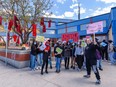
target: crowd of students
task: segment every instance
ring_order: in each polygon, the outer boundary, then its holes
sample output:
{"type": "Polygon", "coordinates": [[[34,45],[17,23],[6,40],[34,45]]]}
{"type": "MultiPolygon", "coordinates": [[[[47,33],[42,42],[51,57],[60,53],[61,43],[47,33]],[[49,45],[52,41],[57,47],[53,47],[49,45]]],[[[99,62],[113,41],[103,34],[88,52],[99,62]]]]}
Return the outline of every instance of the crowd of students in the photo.
{"type": "MultiPolygon", "coordinates": [[[[112,64],[114,63],[113,54],[114,49],[113,48],[112,41],[108,41],[110,42],[108,44],[104,39],[104,41],[100,43],[97,39],[93,41],[92,42],[92,38],[88,38],[84,41],[80,41],[76,43],[75,43],[71,41],[67,41],[69,42],[58,40],[57,42],[54,46],[54,53],[56,62],[55,66],[56,70],[56,73],[60,73],[61,69],[61,65],[63,60],[64,60],[64,66],[67,71],[70,68],[75,69],[76,65],[77,66],[77,70],[80,71],[84,68],[86,69],[87,73],[87,74],[83,76],[90,79],[91,72],[91,68],[92,68],[97,79],[96,84],[101,84],[100,77],[98,69],[101,70],[103,70],[102,64],[102,60],[105,60],[106,58],[106,61],[110,60],[112,64]],[[70,64],[71,62],[71,66],[70,64]]],[[[41,75],[45,74],[44,73],[43,71],[45,67],[45,73],[48,73],[48,64],[50,64],[50,69],[52,69],[51,52],[50,40],[46,41],[44,45],[42,42],[38,42],[34,40],[31,47],[30,58],[30,68],[33,70],[40,69],[41,71],[41,75]]]]}

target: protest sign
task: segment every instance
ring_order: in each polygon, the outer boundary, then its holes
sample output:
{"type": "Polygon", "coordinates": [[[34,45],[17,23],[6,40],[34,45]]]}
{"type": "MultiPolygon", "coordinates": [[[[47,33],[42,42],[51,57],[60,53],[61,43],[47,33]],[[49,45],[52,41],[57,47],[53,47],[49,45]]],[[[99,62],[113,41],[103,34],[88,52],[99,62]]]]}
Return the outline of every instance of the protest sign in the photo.
{"type": "Polygon", "coordinates": [[[72,33],[70,33],[62,34],[62,41],[67,41],[71,40],[72,43],[72,41],[77,42],[79,39],[79,34],[76,32],[72,33]]]}
{"type": "Polygon", "coordinates": [[[57,46],[56,51],[58,54],[61,54],[63,50],[58,47],[57,46]]]}
{"type": "Polygon", "coordinates": [[[36,36],[36,41],[43,42],[44,42],[45,39],[44,36],[36,36]]]}

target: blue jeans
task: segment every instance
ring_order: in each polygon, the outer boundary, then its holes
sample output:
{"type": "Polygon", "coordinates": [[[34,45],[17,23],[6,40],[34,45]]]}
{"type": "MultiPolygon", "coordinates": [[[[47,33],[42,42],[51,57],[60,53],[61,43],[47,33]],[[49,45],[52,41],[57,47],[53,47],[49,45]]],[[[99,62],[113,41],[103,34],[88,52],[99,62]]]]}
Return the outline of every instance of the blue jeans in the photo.
{"type": "Polygon", "coordinates": [[[51,58],[48,58],[48,62],[50,65],[51,68],[52,66],[51,58]]]}
{"type": "Polygon", "coordinates": [[[37,57],[31,54],[30,63],[30,68],[33,69],[35,68],[36,58],[37,57]]]}
{"type": "Polygon", "coordinates": [[[113,59],[111,63],[116,65],[116,52],[114,52],[113,55],[113,59]]]}
{"type": "Polygon", "coordinates": [[[41,54],[38,54],[38,59],[37,59],[39,67],[40,66],[42,66],[43,62],[43,53],[39,53],[41,54]]]}
{"type": "Polygon", "coordinates": [[[60,70],[61,58],[57,58],[56,56],[56,70],[59,71],[60,71],[60,70]]]}
{"type": "Polygon", "coordinates": [[[111,62],[112,64],[113,62],[113,56],[114,52],[109,52],[109,58],[111,62]]]}
{"type": "Polygon", "coordinates": [[[102,59],[98,59],[100,60],[97,60],[97,68],[102,68],[102,59]]]}

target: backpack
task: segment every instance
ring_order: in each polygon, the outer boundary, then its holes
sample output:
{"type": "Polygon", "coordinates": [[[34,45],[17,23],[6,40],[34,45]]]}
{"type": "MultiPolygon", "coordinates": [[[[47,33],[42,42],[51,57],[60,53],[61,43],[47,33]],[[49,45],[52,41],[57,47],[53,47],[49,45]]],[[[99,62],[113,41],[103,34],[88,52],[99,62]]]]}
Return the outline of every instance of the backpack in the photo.
{"type": "Polygon", "coordinates": [[[96,50],[96,57],[98,60],[101,59],[101,56],[99,51],[98,50],[97,48],[96,50]]]}

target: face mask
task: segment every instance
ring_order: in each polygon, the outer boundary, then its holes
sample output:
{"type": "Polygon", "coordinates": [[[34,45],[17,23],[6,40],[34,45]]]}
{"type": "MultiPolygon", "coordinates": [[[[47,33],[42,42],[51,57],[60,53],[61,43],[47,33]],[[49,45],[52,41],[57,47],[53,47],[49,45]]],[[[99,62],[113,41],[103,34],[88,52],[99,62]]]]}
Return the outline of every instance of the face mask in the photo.
{"type": "Polygon", "coordinates": [[[45,44],[48,46],[49,46],[49,44],[45,44]]]}
{"type": "Polygon", "coordinates": [[[36,42],[34,42],[34,45],[36,45],[36,42]]]}

